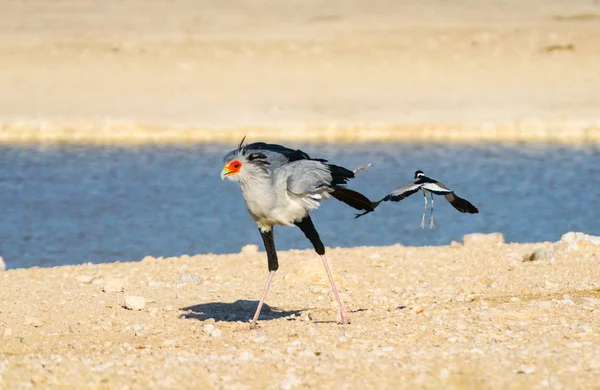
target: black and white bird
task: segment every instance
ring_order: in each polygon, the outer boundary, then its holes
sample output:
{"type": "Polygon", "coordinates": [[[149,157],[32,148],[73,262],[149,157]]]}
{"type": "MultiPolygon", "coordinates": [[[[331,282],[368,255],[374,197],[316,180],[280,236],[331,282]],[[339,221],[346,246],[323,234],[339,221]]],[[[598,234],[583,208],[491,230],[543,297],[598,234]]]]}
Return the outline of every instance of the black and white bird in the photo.
{"type": "Polygon", "coordinates": [[[359,168],[354,172],[340,166],[329,164],[325,159],[314,159],[301,150],[294,150],[283,146],[261,142],[244,145],[242,140],[238,148],[226,154],[224,158],[224,166],[220,177],[239,183],[250,216],[257,224],[266,249],[269,273],[261,298],[250,326],[255,327],[273,276],[278,267],[278,260],[274,242],[273,227],[276,225],[297,226],[312,244],[323,263],[333,290],[338,305],[341,323],[349,323],[350,319],[341,301],[325,256],[325,247],[308,213],[320,206],[321,202],[331,196],[358,210],[373,211],[372,202],[362,194],[345,187],[348,180],[354,178],[356,172],[366,169],[368,166],[359,168]]]}
{"type": "MultiPolygon", "coordinates": [[[[379,201],[372,204],[374,210],[381,202],[389,201],[398,202],[420,190],[423,194],[424,198],[424,209],[420,228],[424,228],[427,205],[427,194],[429,193],[431,200],[431,208],[430,229],[434,227],[434,200],[433,195],[443,195],[450,204],[457,210],[462,213],[468,213],[475,214],[480,211],[470,202],[458,196],[450,189],[443,184],[434,179],[427,177],[422,170],[417,170],[414,175],[414,181],[391,192],[379,201]]],[[[371,210],[367,210],[360,214],[356,214],[355,218],[358,218],[373,211],[371,210]]]]}

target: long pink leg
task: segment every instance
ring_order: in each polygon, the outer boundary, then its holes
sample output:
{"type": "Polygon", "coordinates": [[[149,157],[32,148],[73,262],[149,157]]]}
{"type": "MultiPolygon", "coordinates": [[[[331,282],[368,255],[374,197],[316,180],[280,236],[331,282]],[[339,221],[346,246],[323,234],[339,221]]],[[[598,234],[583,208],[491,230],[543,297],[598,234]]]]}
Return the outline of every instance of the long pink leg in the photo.
{"type": "Polygon", "coordinates": [[[276,271],[270,271],[269,275],[266,282],[264,290],[260,299],[259,303],[252,321],[250,325],[250,329],[254,329],[257,325],[257,321],[259,316],[265,299],[271,283],[272,278],[275,272],[276,271]]]}
{"type": "Polygon", "coordinates": [[[324,265],[330,282],[340,311],[340,319],[338,322],[342,324],[346,324],[351,322],[349,316],[345,310],[337,290],[336,286],[325,255],[320,255],[324,265]]]}

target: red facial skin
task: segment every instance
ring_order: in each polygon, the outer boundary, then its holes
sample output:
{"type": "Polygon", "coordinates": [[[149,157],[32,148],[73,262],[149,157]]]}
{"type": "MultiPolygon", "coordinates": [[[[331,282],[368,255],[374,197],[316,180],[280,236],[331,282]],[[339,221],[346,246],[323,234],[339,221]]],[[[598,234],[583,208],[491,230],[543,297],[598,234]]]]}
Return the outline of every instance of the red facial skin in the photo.
{"type": "Polygon", "coordinates": [[[228,175],[231,175],[239,173],[241,168],[242,168],[242,163],[238,160],[233,160],[225,168],[228,173],[228,175]]]}

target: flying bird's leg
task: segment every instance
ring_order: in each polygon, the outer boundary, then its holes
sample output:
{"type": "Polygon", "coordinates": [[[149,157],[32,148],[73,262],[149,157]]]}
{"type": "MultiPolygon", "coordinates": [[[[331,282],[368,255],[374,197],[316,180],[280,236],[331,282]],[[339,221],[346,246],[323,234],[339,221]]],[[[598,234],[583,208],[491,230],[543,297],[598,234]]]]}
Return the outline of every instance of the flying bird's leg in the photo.
{"type": "Polygon", "coordinates": [[[315,250],[320,256],[325,268],[337,302],[339,310],[340,318],[338,322],[343,324],[350,323],[350,319],[342,303],[325,255],[325,248],[313,223],[309,215],[300,221],[295,223],[312,243],[315,250]]]}
{"type": "Polygon", "coordinates": [[[267,280],[256,311],[252,321],[250,325],[250,329],[256,328],[257,322],[259,316],[265,299],[269,289],[272,278],[275,272],[278,268],[278,261],[274,241],[273,228],[271,227],[268,231],[264,231],[259,228],[265,247],[267,253],[269,273],[267,280]]]}
{"type": "Polygon", "coordinates": [[[421,224],[420,226],[423,230],[424,228],[425,218],[427,207],[427,199],[426,194],[427,193],[423,192],[424,198],[424,209],[421,224]]]}
{"type": "Polygon", "coordinates": [[[435,228],[434,219],[434,200],[433,193],[430,193],[431,199],[431,211],[430,226],[429,226],[431,230],[434,226],[435,228]]]}

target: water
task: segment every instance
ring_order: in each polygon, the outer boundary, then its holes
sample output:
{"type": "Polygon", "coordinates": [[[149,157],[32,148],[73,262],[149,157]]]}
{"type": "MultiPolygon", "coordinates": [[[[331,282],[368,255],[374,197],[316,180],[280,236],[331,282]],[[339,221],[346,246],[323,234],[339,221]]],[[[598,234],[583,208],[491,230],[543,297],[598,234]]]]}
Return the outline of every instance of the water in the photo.
{"type": "MultiPolygon", "coordinates": [[[[156,146],[135,148],[51,146],[0,146],[0,254],[10,268],[84,263],[139,260],[146,255],[169,257],[185,254],[238,252],[243,245],[251,243],[262,245],[256,226],[247,213],[237,184],[221,180],[222,156],[235,145],[156,146]]],[[[481,209],[478,215],[459,214],[441,197],[436,198],[436,229],[420,230],[423,198],[419,193],[398,203],[385,203],[374,213],[357,220],[352,219],[354,210],[332,199],[313,213],[313,219],[325,244],[331,247],[402,244],[415,246],[447,244],[470,232],[503,232],[507,241],[518,242],[556,241],[564,232],[573,231],[600,234],[599,208],[600,190],[600,152],[598,147],[571,148],[554,146],[454,146],[415,144],[358,144],[354,145],[295,145],[315,157],[326,157],[332,162],[352,169],[369,162],[375,165],[353,180],[350,187],[376,199],[393,189],[412,180],[413,172],[418,169],[439,180],[481,209]]],[[[310,244],[297,228],[275,227],[277,249],[309,248],[310,244]]]]}

